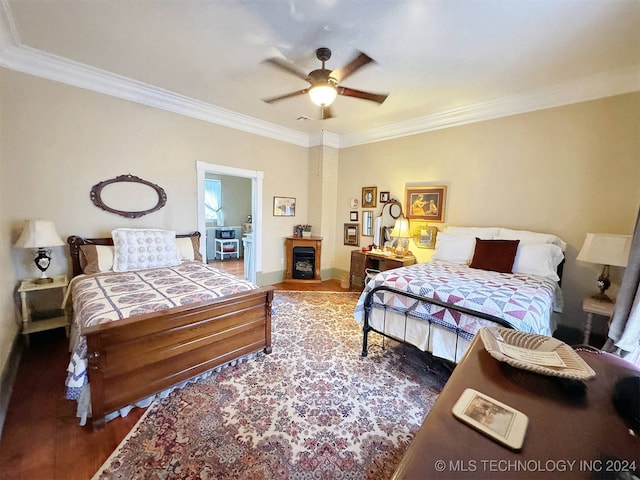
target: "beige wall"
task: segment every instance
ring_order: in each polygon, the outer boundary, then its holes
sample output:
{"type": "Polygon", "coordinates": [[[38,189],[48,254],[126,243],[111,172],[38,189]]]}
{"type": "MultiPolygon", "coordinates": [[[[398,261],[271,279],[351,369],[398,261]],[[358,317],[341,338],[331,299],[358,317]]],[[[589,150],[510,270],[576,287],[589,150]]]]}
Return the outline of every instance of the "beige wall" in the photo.
{"type": "MultiPolygon", "coordinates": [[[[0,220],[0,268],[0,380],[5,370],[13,341],[18,331],[17,317],[13,301],[13,291],[17,282],[11,259],[10,229],[8,223],[3,220],[9,216],[8,204],[2,199],[4,198],[6,171],[4,167],[4,157],[3,150],[6,125],[9,117],[2,111],[4,96],[0,96],[0,143],[0,220]]],[[[4,71],[0,68],[0,92],[4,92],[5,75],[4,71]]],[[[4,397],[0,392],[0,399],[4,397]]],[[[0,420],[0,430],[2,421],[0,420]]],[[[0,415],[0,419],[4,416],[0,415]]]]}
{"type": "Polygon", "coordinates": [[[224,226],[240,226],[247,221],[247,216],[251,214],[252,190],[251,179],[243,177],[237,177],[225,175],[205,174],[205,178],[217,179],[221,181],[222,197],[222,206],[224,214],[224,226]]]}
{"type": "MultiPolygon", "coordinates": [[[[596,291],[595,282],[601,267],[574,261],[587,232],[631,234],[640,202],[640,93],[626,95],[525,114],[340,150],[338,217],[340,224],[348,222],[350,197],[361,198],[361,187],[373,185],[403,201],[405,183],[447,185],[448,191],[445,225],[503,226],[557,234],[568,243],[563,281],[566,306],[563,323],[580,326],[583,319],[580,307],[583,296],[596,291]]],[[[346,269],[351,248],[340,246],[337,250],[337,263],[346,269]]],[[[613,285],[611,290],[614,294],[621,277],[621,269],[612,266],[613,285]]],[[[432,250],[417,249],[413,244],[411,250],[423,261],[429,259],[432,250]]],[[[361,245],[372,243],[371,236],[361,240],[361,245]]]]}
{"type": "MultiPolygon", "coordinates": [[[[262,272],[278,272],[285,268],[279,263],[283,255],[283,237],[292,233],[294,224],[307,222],[307,183],[298,179],[308,177],[308,150],[304,148],[226,128],[92,92],[3,69],[1,98],[2,126],[0,197],[0,264],[3,274],[0,281],[0,355],[7,350],[15,334],[12,294],[17,280],[37,275],[30,252],[12,248],[24,220],[33,217],[54,220],[61,238],[74,234],[89,236],[105,236],[115,227],[154,227],[186,232],[197,229],[196,161],[264,172],[262,272]],[[100,210],[90,201],[89,192],[94,184],[127,172],[162,186],[169,200],[161,210],[134,220],[100,210]],[[272,217],[273,195],[297,197],[297,217],[272,217]]],[[[64,273],[67,269],[68,256],[64,247],[56,247],[50,273],[64,273]]]]}

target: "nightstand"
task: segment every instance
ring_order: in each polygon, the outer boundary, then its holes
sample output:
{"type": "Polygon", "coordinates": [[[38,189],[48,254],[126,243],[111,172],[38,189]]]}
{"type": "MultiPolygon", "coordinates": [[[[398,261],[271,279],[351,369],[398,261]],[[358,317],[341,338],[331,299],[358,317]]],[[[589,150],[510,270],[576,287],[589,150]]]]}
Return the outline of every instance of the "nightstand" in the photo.
{"type": "Polygon", "coordinates": [[[589,340],[591,332],[593,317],[594,314],[606,317],[610,323],[615,307],[615,303],[602,301],[591,297],[588,297],[583,300],[583,310],[586,314],[586,317],[584,325],[584,337],[583,344],[589,344],[589,340]]]}
{"type": "Polygon", "coordinates": [[[63,303],[60,308],[56,309],[43,311],[32,310],[29,306],[28,297],[29,293],[60,289],[63,302],[68,284],[68,280],[66,275],[53,277],[53,282],[38,284],[30,280],[25,280],[21,282],[17,292],[20,292],[22,320],[22,333],[24,336],[26,345],[29,346],[29,334],[61,327],[65,327],[67,337],[69,336],[70,318],[63,303]]]}

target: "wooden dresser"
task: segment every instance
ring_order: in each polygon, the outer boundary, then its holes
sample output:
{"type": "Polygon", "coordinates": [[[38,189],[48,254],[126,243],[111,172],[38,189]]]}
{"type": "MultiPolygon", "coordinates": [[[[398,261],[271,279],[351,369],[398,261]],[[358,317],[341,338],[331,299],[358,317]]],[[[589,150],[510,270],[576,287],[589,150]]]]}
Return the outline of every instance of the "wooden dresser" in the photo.
{"type": "Polygon", "coordinates": [[[615,384],[624,377],[640,375],[640,371],[631,364],[616,356],[595,350],[578,348],[578,354],[596,371],[596,377],[586,381],[584,394],[555,378],[515,368],[498,361],[487,352],[481,339],[476,335],[464,357],[457,366],[409,447],[391,480],[441,479],[503,479],[630,478],[621,472],[640,469],[640,438],[629,433],[629,427],[615,409],[612,399],[615,384]],[[458,420],[451,414],[452,407],[466,388],[473,388],[526,414],[530,419],[521,451],[510,450],[458,420]]]}
{"type": "Polygon", "coordinates": [[[416,263],[415,257],[411,256],[399,257],[374,254],[360,250],[352,250],[351,254],[350,271],[350,280],[349,285],[350,289],[356,289],[361,290],[364,286],[365,273],[366,269],[374,269],[380,271],[384,271],[396,268],[412,265],[416,263]]]}

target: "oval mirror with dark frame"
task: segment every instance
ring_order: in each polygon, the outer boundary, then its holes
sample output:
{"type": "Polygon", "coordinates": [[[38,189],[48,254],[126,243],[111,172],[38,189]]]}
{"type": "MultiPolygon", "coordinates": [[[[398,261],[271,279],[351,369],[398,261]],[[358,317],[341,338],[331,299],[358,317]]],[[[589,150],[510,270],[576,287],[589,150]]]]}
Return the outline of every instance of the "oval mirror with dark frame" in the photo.
{"type": "Polygon", "coordinates": [[[117,214],[129,218],[138,218],[158,210],[165,206],[167,201],[167,196],[164,190],[160,186],[133,175],[128,174],[118,176],[114,178],[100,182],[92,187],[90,194],[90,198],[95,205],[105,211],[117,214]],[[102,197],[104,187],[118,183],[131,183],[144,185],[152,189],[157,195],[157,202],[153,207],[145,210],[123,210],[112,208],[105,203],[102,197]]]}

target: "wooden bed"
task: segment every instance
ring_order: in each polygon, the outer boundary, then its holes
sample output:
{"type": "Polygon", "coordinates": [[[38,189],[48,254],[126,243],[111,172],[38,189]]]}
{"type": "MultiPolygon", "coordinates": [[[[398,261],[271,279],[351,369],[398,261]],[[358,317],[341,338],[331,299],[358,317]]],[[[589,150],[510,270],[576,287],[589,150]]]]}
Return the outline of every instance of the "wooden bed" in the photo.
{"type": "MultiPolygon", "coordinates": [[[[186,305],[81,329],[80,334],[86,336],[89,381],[91,388],[92,421],[94,429],[104,427],[106,414],[162,391],[181,382],[259,350],[271,354],[271,306],[273,295],[273,287],[263,287],[237,293],[210,301],[186,305]]],[[[67,241],[70,247],[74,277],[81,274],[80,245],[113,245],[113,238],[85,238],[71,235],[67,241]]],[[[201,236],[199,231],[188,235],[176,235],[180,238],[201,236]]]]}

